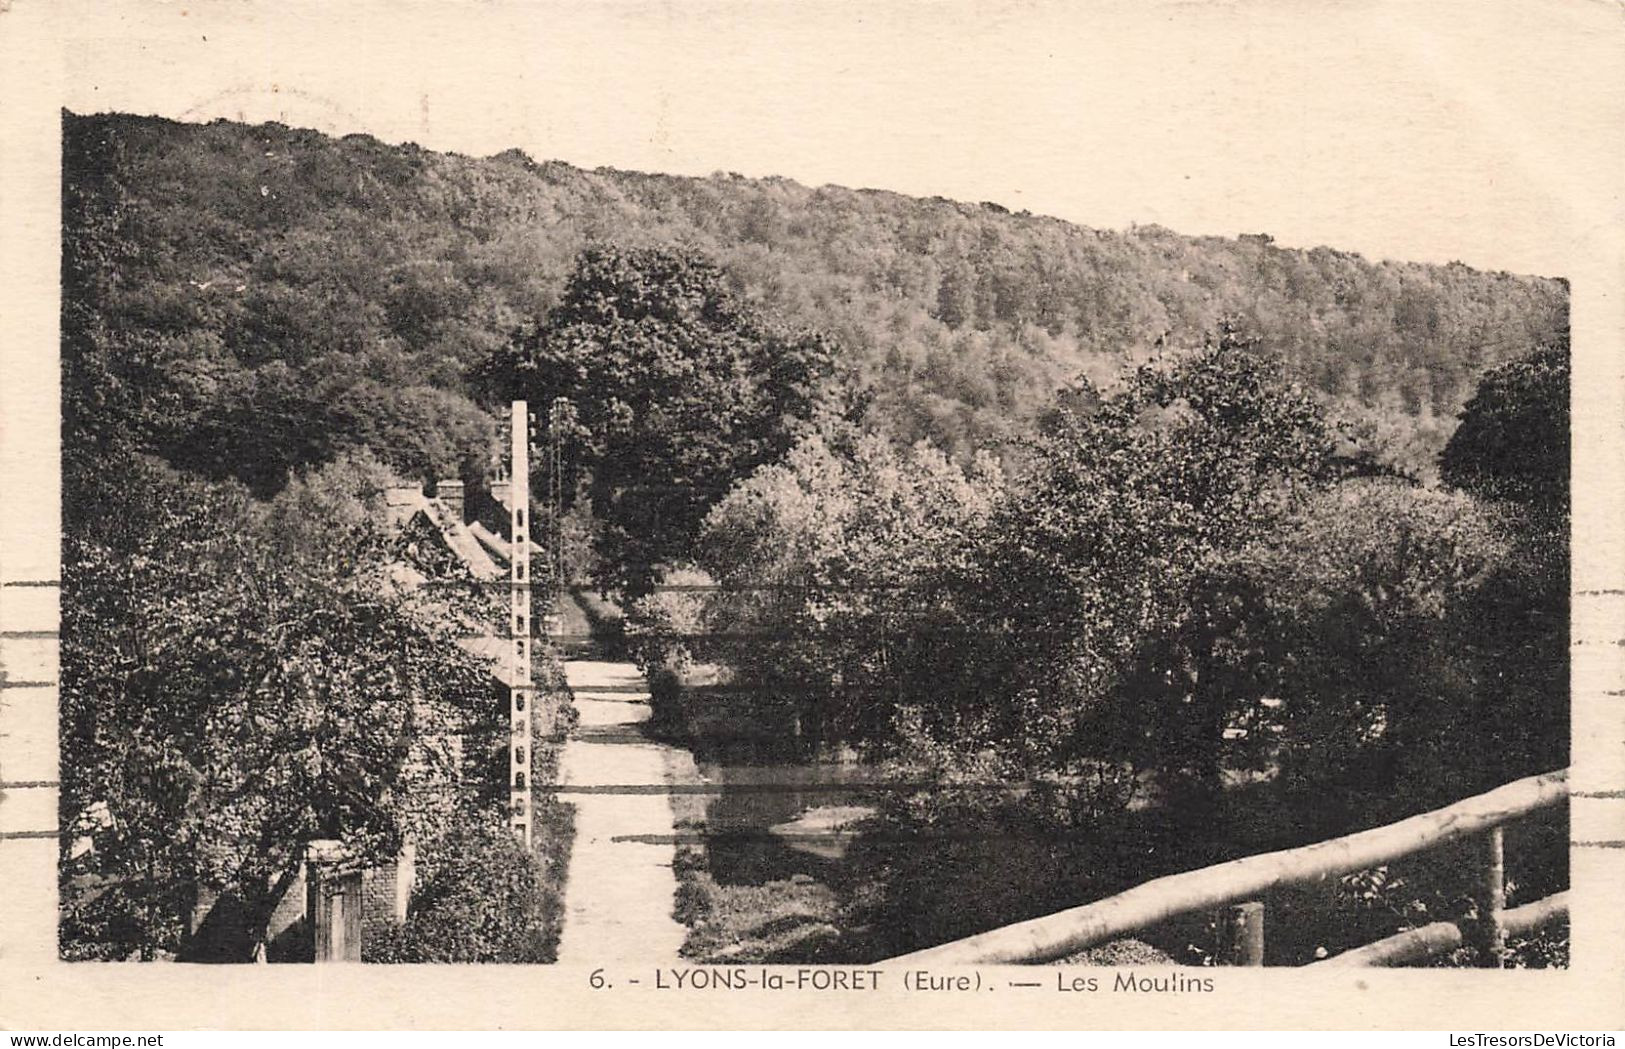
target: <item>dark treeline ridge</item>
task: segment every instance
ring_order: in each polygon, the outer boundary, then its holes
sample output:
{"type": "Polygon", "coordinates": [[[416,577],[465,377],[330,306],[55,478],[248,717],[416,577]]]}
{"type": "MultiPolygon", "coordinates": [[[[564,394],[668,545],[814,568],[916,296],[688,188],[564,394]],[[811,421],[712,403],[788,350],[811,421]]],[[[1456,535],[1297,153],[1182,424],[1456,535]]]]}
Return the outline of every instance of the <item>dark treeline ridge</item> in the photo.
{"type": "Polygon", "coordinates": [[[906,442],[925,437],[960,457],[1026,430],[1062,384],[1083,373],[1101,382],[1165,346],[1191,345],[1231,316],[1296,380],[1317,391],[1389,463],[1427,477],[1479,375],[1566,327],[1569,293],[1564,281],[1476,271],[1460,264],[1375,263],[1345,251],[1281,249],[1265,235],[1189,238],[1152,225],[1108,232],[1000,207],[724,174],[695,179],[535,162],[517,150],[482,159],[268,124],[188,124],[150,117],[64,114],[64,322],[68,433],[99,442],[129,440],[206,475],[236,475],[268,495],[292,467],[329,460],[347,447],[366,445],[399,472],[425,477],[483,458],[494,425],[470,379],[480,363],[555,305],[583,246],[680,246],[715,260],[741,296],[787,325],[817,330],[832,338],[870,429],[906,442]]]}

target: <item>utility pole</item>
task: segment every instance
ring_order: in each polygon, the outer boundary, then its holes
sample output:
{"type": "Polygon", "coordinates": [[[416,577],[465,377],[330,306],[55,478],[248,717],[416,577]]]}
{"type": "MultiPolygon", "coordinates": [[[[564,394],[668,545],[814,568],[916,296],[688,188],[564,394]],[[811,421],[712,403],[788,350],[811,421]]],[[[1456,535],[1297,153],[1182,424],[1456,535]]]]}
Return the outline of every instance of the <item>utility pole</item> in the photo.
{"type": "Polygon", "coordinates": [[[531,581],[529,517],[529,419],[527,402],[520,400],[512,402],[511,437],[511,577],[510,802],[511,824],[515,834],[528,848],[532,841],[530,756],[532,743],[532,714],[530,705],[533,698],[531,648],[531,581]]]}
{"type": "Polygon", "coordinates": [[[549,441],[549,507],[552,518],[552,547],[549,558],[552,575],[549,590],[549,612],[558,614],[565,582],[564,543],[562,523],[565,497],[563,436],[567,418],[571,410],[571,402],[565,397],[556,397],[550,406],[548,427],[549,441]]]}

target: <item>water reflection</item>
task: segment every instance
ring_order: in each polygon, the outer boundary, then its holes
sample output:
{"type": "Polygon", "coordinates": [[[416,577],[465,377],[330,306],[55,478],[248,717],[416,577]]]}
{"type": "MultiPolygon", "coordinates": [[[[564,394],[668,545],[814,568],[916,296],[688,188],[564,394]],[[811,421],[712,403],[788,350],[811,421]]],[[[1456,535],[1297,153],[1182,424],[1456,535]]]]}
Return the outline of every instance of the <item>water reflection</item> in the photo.
{"type": "Polygon", "coordinates": [[[880,771],[862,762],[809,756],[803,748],[781,738],[710,738],[691,741],[698,772],[714,793],[705,794],[703,832],[710,874],[720,883],[755,885],[803,876],[825,881],[843,862],[854,824],[868,814],[880,771]]]}

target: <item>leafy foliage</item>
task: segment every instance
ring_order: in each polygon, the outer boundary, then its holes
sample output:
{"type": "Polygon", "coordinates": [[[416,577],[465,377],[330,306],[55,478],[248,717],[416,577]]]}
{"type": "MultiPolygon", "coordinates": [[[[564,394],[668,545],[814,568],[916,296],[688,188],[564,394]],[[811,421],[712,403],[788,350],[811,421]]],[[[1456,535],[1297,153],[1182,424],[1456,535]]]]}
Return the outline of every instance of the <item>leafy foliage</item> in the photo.
{"type": "Polygon", "coordinates": [[[450,737],[487,688],[487,670],[431,623],[413,614],[382,577],[364,517],[327,517],[323,543],[304,547],[266,525],[308,517],[309,489],[288,494],[304,507],[255,507],[240,489],[203,483],[142,459],[96,461],[97,480],[70,462],[64,553],[62,751],[64,824],[94,847],[64,854],[65,948],[113,957],[171,951],[178,945],[188,894],[195,885],[233,894],[245,905],[251,933],[263,939],[266,920],[289,885],[308,839],[341,838],[363,861],[394,854],[404,832],[421,833],[446,818],[464,774],[450,737]]]}
{"type": "Polygon", "coordinates": [[[508,396],[528,398],[538,411],[562,397],[570,403],[568,442],[573,473],[586,473],[594,515],[603,524],[598,540],[602,561],[615,569],[616,580],[634,593],[645,590],[659,563],[676,558],[690,546],[706,510],[736,479],[785,453],[799,430],[820,413],[829,397],[832,350],[820,335],[780,331],[728,290],[720,270],[691,251],[596,249],[584,251],[560,301],[541,328],[527,335],[491,363],[492,382],[508,396]]]}
{"type": "Polygon", "coordinates": [[[1566,625],[1558,620],[1564,604],[1530,569],[1531,544],[1509,516],[1460,494],[1427,491],[1388,480],[1344,484],[1309,501],[1285,526],[1258,541],[1238,568],[1255,600],[1252,661],[1267,672],[1259,694],[1280,697],[1275,707],[1253,710],[1252,725],[1276,744],[1267,756],[1288,786],[1319,798],[1319,812],[1332,826],[1359,817],[1404,814],[1479,792],[1512,778],[1561,767],[1566,761],[1566,625]]]}
{"type": "Polygon", "coordinates": [[[1556,340],[1484,374],[1477,391],[1462,410],[1460,424],[1441,455],[1441,476],[1446,483],[1484,498],[1514,502],[1537,514],[1548,527],[1561,527],[1567,519],[1570,469],[1570,354],[1567,330],[1556,340]]]}
{"type": "Polygon", "coordinates": [[[635,600],[629,607],[625,632],[630,654],[634,662],[649,675],[663,669],[679,676],[694,665],[696,648],[705,649],[707,591],[717,584],[707,573],[691,567],[669,567],[661,572],[658,583],[651,592],[635,600]]]}
{"type": "MultiPolygon", "coordinates": [[[[364,960],[380,962],[442,963],[495,962],[514,964],[553,962],[559,929],[560,885],[567,852],[546,855],[527,849],[502,823],[486,820],[456,825],[424,851],[422,873],[405,922],[365,945],[364,960]]],[[[539,838],[545,843],[569,842],[567,809],[552,808],[539,838]]]]}
{"type": "Polygon", "coordinates": [[[608,241],[632,248],[682,245],[715,261],[738,300],[790,327],[826,332],[853,378],[864,427],[908,445],[923,437],[959,458],[1028,431],[1063,381],[1083,372],[1102,380],[1161,346],[1190,346],[1234,313],[1297,381],[1324,394],[1367,429],[1373,454],[1416,475],[1428,473],[1479,373],[1568,325],[1566,284],[1450,266],[1374,263],[1335,249],[1285,250],[1264,237],[1188,238],[1151,226],[1116,233],[989,206],[725,175],[693,179],[533,162],[517,151],[482,160],[271,125],[188,125],[144,117],[64,116],[64,367],[74,374],[65,408],[72,440],[135,440],[218,476],[238,476],[265,493],[290,469],[362,443],[407,476],[452,473],[464,458],[484,462],[490,420],[470,402],[470,372],[561,300],[581,250],[608,241]]]}
{"type": "Polygon", "coordinates": [[[1223,582],[1223,564],[1248,539],[1272,528],[1321,478],[1330,441],[1319,409],[1310,397],[1281,381],[1238,337],[1227,333],[1200,352],[1162,367],[1141,367],[1119,392],[1103,395],[1086,385],[1058,409],[1035,444],[1032,470],[995,523],[980,576],[973,581],[989,621],[1006,623],[992,654],[1015,699],[988,725],[988,739],[1016,739],[1043,765],[1058,769],[1080,760],[1108,760],[1128,772],[1152,768],[1215,785],[1224,728],[1247,692],[1245,663],[1234,656],[1244,613],[1223,582]]]}
{"type": "Polygon", "coordinates": [[[925,443],[903,452],[875,435],[856,438],[844,452],[819,435],[800,443],[782,463],[762,468],[733,490],[706,519],[698,549],[701,565],[720,588],[703,611],[710,641],[699,656],[728,664],[757,690],[786,699],[809,737],[887,744],[897,707],[909,694],[908,680],[924,671],[917,660],[933,646],[951,642],[957,627],[935,592],[940,573],[964,565],[1002,490],[1001,468],[989,457],[980,457],[966,471],[925,443]]]}

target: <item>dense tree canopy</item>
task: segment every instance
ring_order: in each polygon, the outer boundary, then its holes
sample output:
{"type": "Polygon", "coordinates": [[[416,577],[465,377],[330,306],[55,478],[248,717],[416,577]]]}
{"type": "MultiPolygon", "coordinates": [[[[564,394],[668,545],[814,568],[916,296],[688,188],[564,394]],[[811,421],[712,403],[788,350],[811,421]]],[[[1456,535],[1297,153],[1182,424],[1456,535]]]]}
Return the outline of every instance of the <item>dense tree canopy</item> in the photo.
{"type": "Polygon", "coordinates": [[[633,634],[655,620],[694,657],[724,663],[748,691],[792,699],[812,732],[949,770],[1048,782],[1082,812],[1102,812],[1144,794],[1214,800],[1227,774],[1272,776],[1287,790],[1340,797],[1310,821],[1327,833],[1428,800],[1441,802],[1563,762],[1566,724],[1560,712],[1566,649],[1565,547],[1517,511],[1394,476],[1367,476],[1352,468],[1320,406],[1230,329],[1198,351],[1140,367],[1103,391],[1086,381],[1066,392],[1043,422],[1007,484],[991,464],[966,473],[927,445],[902,454],[878,439],[811,439],[737,486],[708,516],[695,549],[705,587],[686,586],[632,609],[633,634]]]}
{"type": "Polygon", "coordinates": [[[464,770],[449,741],[488,690],[488,669],[457,647],[444,628],[411,613],[381,573],[382,559],[364,516],[309,518],[316,497],[307,491],[293,514],[253,505],[241,490],[200,481],[134,457],[97,463],[101,479],[70,469],[65,529],[62,676],[62,800],[65,824],[93,847],[66,860],[64,939],[72,951],[111,957],[175,950],[196,888],[233,894],[245,909],[249,934],[262,942],[270,913],[290,884],[308,839],[342,839],[363,861],[392,854],[406,832],[425,833],[453,804],[464,770]],[[307,547],[274,526],[290,515],[322,534],[322,543],[307,547]]]}
{"type": "Polygon", "coordinates": [[[492,420],[463,394],[461,365],[440,339],[461,340],[421,317],[461,298],[461,288],[442,267],[367,255],[365,235],[356,228],[297,228],[315,216],[296,217],[285,194],[271,192],[264,166],[278,155],[270,148],[227,173],[183,172],[201,158],[165,139],[161,122],[126,122],[123,131],[70,118],[65,129],[63,275],[64,436],[72,446],[153,452],[206,477],[241,479],[258,495],[273,495],[300,466],[324,464],[351,450],[366,448],[403,475],[424,479],[456,474],[467,463],[484,466],[493,434],[492,420]],[[171,192],[193,177],[211,181],[202,196],[171,192]]]}
{"type": "Polygon", "coordinates": [[[64,131],[64,360],[77,377],[65,406],[73,440],[131,432],[200,468],[274,490],[286,469],[362,443],[407,476],[454,473],[462,459],[484,460],[489,422],[470,400],[468,373],[561,300],[581,249],[600,243],[653,247],[681,244],[714,260],[739,299],[791,327],[827,332],[856,381],[866,428],[909,444],[923,436],[960,459],[1027,431],[1060,385],[1083,371],[1102,382],[1159,345],[1191,347],[1233,313],[1297,381],[1324,394],[1362,426],[1375,453],[1414,473],[1428,473],[1479,373],[1567,326],[1566,284],[1466,268],[1368,261],[1345,251],[1284,249],[1263,237],[1189,238],[1153,226],[1110,232],[990,206],[726,175],[693,179],[533,162],[516,151],[483,160],[270,125],[190,125],[149,118],[66,115],[64,131]]]}
{"type": "Polygon", "coordinates": [[[833,350],[819,334],[782,331],[730,291],[719,269],[694,253],[670,250],[597,248],[583,252],[561,300],[539,328],[524,335],[490,363],[491,383],[509,397],[525,398],[546,421],[555,397],[569,401],[569,431],[561,436],[573,471],[565,489],[574,492],[576,476],[584,474],[600,532],[601,557],[616,581],[639,593],[660,565],[688,551],[705,511],[738,479],[781,456],[832,400],[833,350]]]}
{"type": "Polygon", "coordinates": [[[1554,525],[1567,519],[1570,469],[1570,350],[1566,330],[1561,336],[1527,354],[1487,372],[1461,414],[1461,422],[1441,455],[1441,477],[1446,483],[1485,498],[1516,502],[1554,525]]]}

